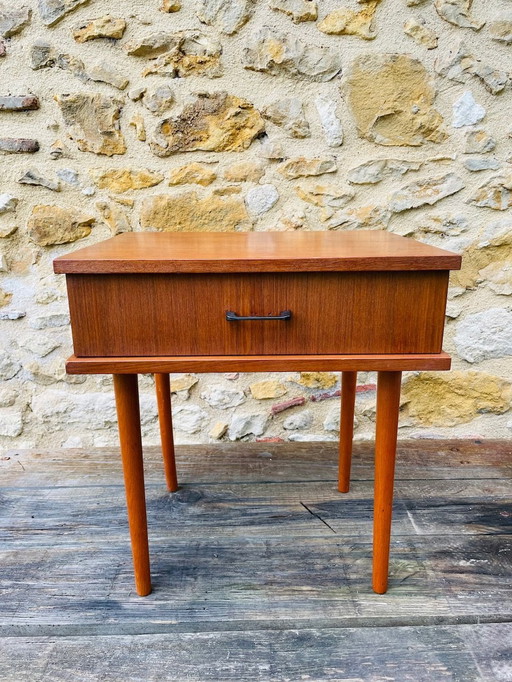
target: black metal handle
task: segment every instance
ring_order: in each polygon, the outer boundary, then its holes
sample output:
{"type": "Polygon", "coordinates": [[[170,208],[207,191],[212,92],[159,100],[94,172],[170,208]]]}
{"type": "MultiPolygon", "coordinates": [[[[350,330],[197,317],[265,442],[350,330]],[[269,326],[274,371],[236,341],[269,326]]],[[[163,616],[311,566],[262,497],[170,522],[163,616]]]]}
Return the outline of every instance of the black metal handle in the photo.
{"type": "Polygon", "coordinates": [[[285,310],[274,316],[270,315],[262,316],[238,316],[235,312],[231,311],[226,311],[226,320],[229,321],[256,320],[287,320],[291,319],[292,314],[290,310],[285,310]]]}

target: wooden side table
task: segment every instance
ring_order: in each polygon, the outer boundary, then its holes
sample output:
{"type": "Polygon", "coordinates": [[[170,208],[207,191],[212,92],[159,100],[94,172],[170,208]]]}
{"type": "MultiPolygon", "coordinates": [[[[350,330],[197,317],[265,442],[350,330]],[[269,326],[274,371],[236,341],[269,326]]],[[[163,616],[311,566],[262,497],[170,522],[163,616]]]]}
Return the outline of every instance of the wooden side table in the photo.
{"type": "Polygon", "coordinates": [[[383,594],[387,588],[394,474],[401,376],[403,370],[449,370],[451,358],[441,351],[449,270],[460,268],[461,256],[383,231],[260,233],[126,233],[55,259],[54,272],[66,274],[74,351],[66,366],[68,374],[113,374],[137,594],[148,595],[151,589],[137,374],[153,373],[155,377],[166,481],[170,492],[177,489],[172,427],[169,372],[199,372],[342,371],[342,397],[339,453],[339,492],[349,489],[356,379],[358,371],[378,371],[376,434],[373,563],[373,590],[383,594]]]}

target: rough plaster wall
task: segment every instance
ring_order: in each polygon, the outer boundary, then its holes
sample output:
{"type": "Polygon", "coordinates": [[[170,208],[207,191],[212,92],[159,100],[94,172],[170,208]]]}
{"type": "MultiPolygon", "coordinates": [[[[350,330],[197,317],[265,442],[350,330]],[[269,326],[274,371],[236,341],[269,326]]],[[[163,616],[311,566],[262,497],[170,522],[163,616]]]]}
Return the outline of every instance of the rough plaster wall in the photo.
{"type": "MultiPolygon", "coordinates": [[[[510,434],[512,354],[510,301],[512,222],[510,212],[512,177],[511,103],[512,46],[493,39],[493,34],[512,35],[512,26],[493,24],[500,16],[512,20],[511,0],[475,0],[469,16],[485,24],[480,30],[453,25],[440,16],[448,9],[460,10],[458,22],[466,25],[468,2],[417,2],[397,0],[344,5],[355,12],[374,13],[375,39],[366,41],[359,35],[328,35],[317,28],[340,4],[330,0],[318,0],[318,21],[293,22],[285,13],[270,8],[270,1],[217,3],[235,9],[245,4],[252,16],[232,36],[199,21],[197,0],[183,0],[179,12],[160,12],[161,0],[108,2],[104,0],[85,1],[51,27],[44,26],[39,10],[52,4],[27,0],[13,9],[28,6],[33,12],[28,24],[3,41],[6,55],[0,58],[0,96],[35,94],[40,108],[29,111],[0,111],[0,138],[38,139],[39,152],[1,154],[0,192],[18,200],[5,199],[0,219],[1,278],[0,287],[0,444],[5,447],[98,446],[116,442],[116,422],[110,377],[66,377],[63,363],[71,351],[63,277],[52,275],[52,258],[108,237],[118,229],[139,229],[142,206],[150,213],[148,228],[165,229],[165,218],[185,210],[178,197],[191,191],[210,199],[196,204],[196,229],[213,229],[210,207],[223,204],[227,227],[260,230],[387,229],[467,254],[468,272],[451,287],[444,348],[454,356],[453,372],[437,376],[405,374],[400,435],[505,437],[510,434]],[[251,116],[288,97],[301,100],[311,136],[294,138],[285,128],[265,118],[266,137],[252,140],[253,134],[242,126],[234,138],[241,151],[199,151],[177,151],[163,158],[149,149],[158,123],[164,118],[178,116],[185,104],[197,101],[193,93],[222,91],[249,101],[251,116]],[[222,44],[221,76],[197,75],[197,63],[189,59],[191,76],[140,75],[152,56],[129,56],[123,46],[157,31],[173,32],[194,29],[222,44]],[[312,46],[327,46],[330,58],[341,62],[342,72],[323,82],[293,72],[272,74],[244,69],[245,47],[263,25],[304,42],[310,55],[312,46]],[[78,93],[99,94],[123,101],[119,127],[126,143],[126,153],[109,156],[79,149],[76,133],[71,140],[55,96],[78,93]],[[391,132],[391,147],[362,137],[355,124],[367,107],[383,114],[382,83],[389,88],[388,109],[402,112],[391,132]],[[126,190],[119,186],[98,188],[89,171],[118,169],[159,171],[164,179],[155,186],[126,190]],[[121,40],[100,38],[83,43],[74,41],[72,30],[108,13],[128,23],[121,40]],[[325,159],[324,169],[335,161],[337,172],[296,179],[283,177],[283,163],[294,157],[325,159]],[[209,187],[193,184],[169,186],[170,171],[198,161],[218,176],[209,187]],[[314,100],[319,96],[333,104],[343,129],[344,141],[326,139],[314,100]],[[350,184],[350,170],[376,158],[401,160],[377,171],[375,184],[350,184]],[[59,191],[18,182],[30,168],[44,181],[58,182],[57,170],[76,170],[75,185],[61,179],[59,191]],[[113,76],[125,75],[130,84],[122,91],[106,83],[86,79],[97,63],[105,61],[113,76]],[[52,44],[57,65],[31,69],[31,50],[38,39],[52,44]],[[481,127],[496,143],[495,150],[466,154],[466,134],[481,127]],[[259,180],[228,181],[222,173],[241,160],[251,162],[253,178],[263,163],[264,174],[259,180]],[[438,39],[438,48],[430,35],[429,49],[404,33],[404,23],[411,19],[424,24],[438,39]],[[486,114],[476,125],[453,126],[453,105],[467,91],[476,99],[462,115],[462,124],[486,114]],[[159,114],[148,110],[155,89],[168,85],[175,100],[159,114]],[[389,53],[407,54],[424,64],[425,74],[408,59],[400,77],[389,68],[389,53]],[[473,58],[453,59],[449,77],[437,73],[462,38],[473,58]],[[444,118],[434,135],[443,142],[429,142],[421,118],[434,110],[444,118]],[[356,74],[358,56],[376,55],[377,72],[356,74]],[[153,212],[152,196],[168,195],[167,215],[153,212]],[[130,121],[138,114],[144,121],[148,141],[140,141],[130,121]],[[314,200],[332,203],[322,208],[296,195],[297,184],[303,193],[315,188],[314,200]],[[419,145],[400,144],[411,125],[419,130],[419,145]],[[356,82],[354,97],[364,90],[363,104],[350,106],[350,80],[356,82]],[[471,204],[479,187],[492,178],[498,178],[474,200],[489,206],[471,204]],[[64,142],[64,155],[52,159],[52,144],[64,142]],[[404,160],[425,162],[406,174],[404,160]],[[217,190],[227,185],[236,193],[223,198],[217,190]],[[277,147],[276,159],[265,159],[269,146],[277,147]],[[139,86],[148,89],[143,99],[134,102],[139,86]],[[468,171],[468,158],[475,167],[489,166],[489,170],[468,171]],[[436,91],[434,103],[428,103],[430,82],[436,91]],[[394,192],[413,183],[419,183],[392,199],[394,192]],[[35,206],[62,207],[72,214],[54,208],[33,210],[35,206]],[[260,196],[250,191],[265,185],[260,196]]],[[[203,442],[211,438],[337,439],[338,375],[210,375],[179,377],[173,401],[177,442],[203,442]],[[299,404],[271,416],[271,407],[295,398],[299,404]],[[267,378],[271,384],[252,386],[267,378]]],[[[361,374],[357,405],[356,438],[373,437],[375,411],[375,376],[361,374]]],[[[159,442],[152,377],[141,377],[144,442],[159,442]]],[[[353,13],[350,22],[356,32],[369,31],[353,13]]],[[[217,108],[212,126],[225,125],[225,113],[217,108]]],[[[3,2],[4,19],[11,20],[14,2],[3,2]]],[[[81,136],[81,146],[94,148],[90,132],[81,136]]],[[[314,2],[277,2],[273,4],[311,7],[314,2]]],[[[122,182],[151,184],[132,174],[122,182]]],[[[278,39],[271,47],[275,56],[282,52],[278,39]]],[[[303,135],[304,121],[290,121],[303,135]]],[[[88,115],[91,128],[99,127],[93,113],[88,115]]],[[[290,63],[298,61],[295,45],[290,63]]],[[[368,169],[357,172],[368,181],[368,169]]],[[[301,160],[298,173],[308,171],[301,160]]]]}

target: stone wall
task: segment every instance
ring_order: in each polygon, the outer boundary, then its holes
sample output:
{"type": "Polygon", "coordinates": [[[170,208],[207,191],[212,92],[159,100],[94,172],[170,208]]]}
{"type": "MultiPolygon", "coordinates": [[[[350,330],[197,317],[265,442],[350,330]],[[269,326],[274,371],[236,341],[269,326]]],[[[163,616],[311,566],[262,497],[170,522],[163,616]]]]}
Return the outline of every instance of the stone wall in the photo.
{"type": "MultiPolygon", "coordinates": [[[[5,447],[98,446],[116,442],[116,421],[110,377],[66,377],[63,364],[71,348],[64,278],[52,274],[53,257],[127,230],[320,230],[385,229],[464,253],[464,268],[451,279],[445,347],[455,357],[452,373],[404,375],[401,436],[506,436],[511,426],[512,332],[512,165],[512,2],[505,0],[347,0],[341,4],[332,0],[127,0],[0,0],[0,195],[0,379],[0,444],[5,447]]],[[[178,442],[236,439],[336,440],[339,405],[339,375],[324,372],[275,375],[213,375],[172,377],[175,428],[178,442]]],[[[357,402],[357,438],[372,437],[375,416],[375,376],[361,374],[357,402]]],[[[144,435],[148,444],[158,441],[152,377],[141,378],[144,435]]]]}

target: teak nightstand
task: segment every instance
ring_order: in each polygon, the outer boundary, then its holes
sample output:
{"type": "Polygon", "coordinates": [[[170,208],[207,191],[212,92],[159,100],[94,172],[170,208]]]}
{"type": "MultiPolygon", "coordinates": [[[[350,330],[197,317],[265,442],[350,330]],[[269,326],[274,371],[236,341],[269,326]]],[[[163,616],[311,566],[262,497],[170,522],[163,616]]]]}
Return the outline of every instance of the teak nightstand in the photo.
{"type": "Polygon", "coordinates": [[[55,259],[54,272],[66,273],[74,351],[66,366],[68,374],[113,374],[137,594],[145,596],[151,589],[137,374],[152,372],[155,376],[165,473],[169,491],[177,490],[172,427],[169,372],[342,371],[342,391],[339,456],[339,492],[347,492],[349,484],[357,371],[378,371],[376,433],[373,562],[373,590],[379,594],[387,590],[389,552],[401,376],[403,370],[449,370],[451,359],[441,351],[449,271],[460,268],[461,258],[456,254],[382,231],[351,231],[343,232],[257,233],[126,233],[55,259]]]}

